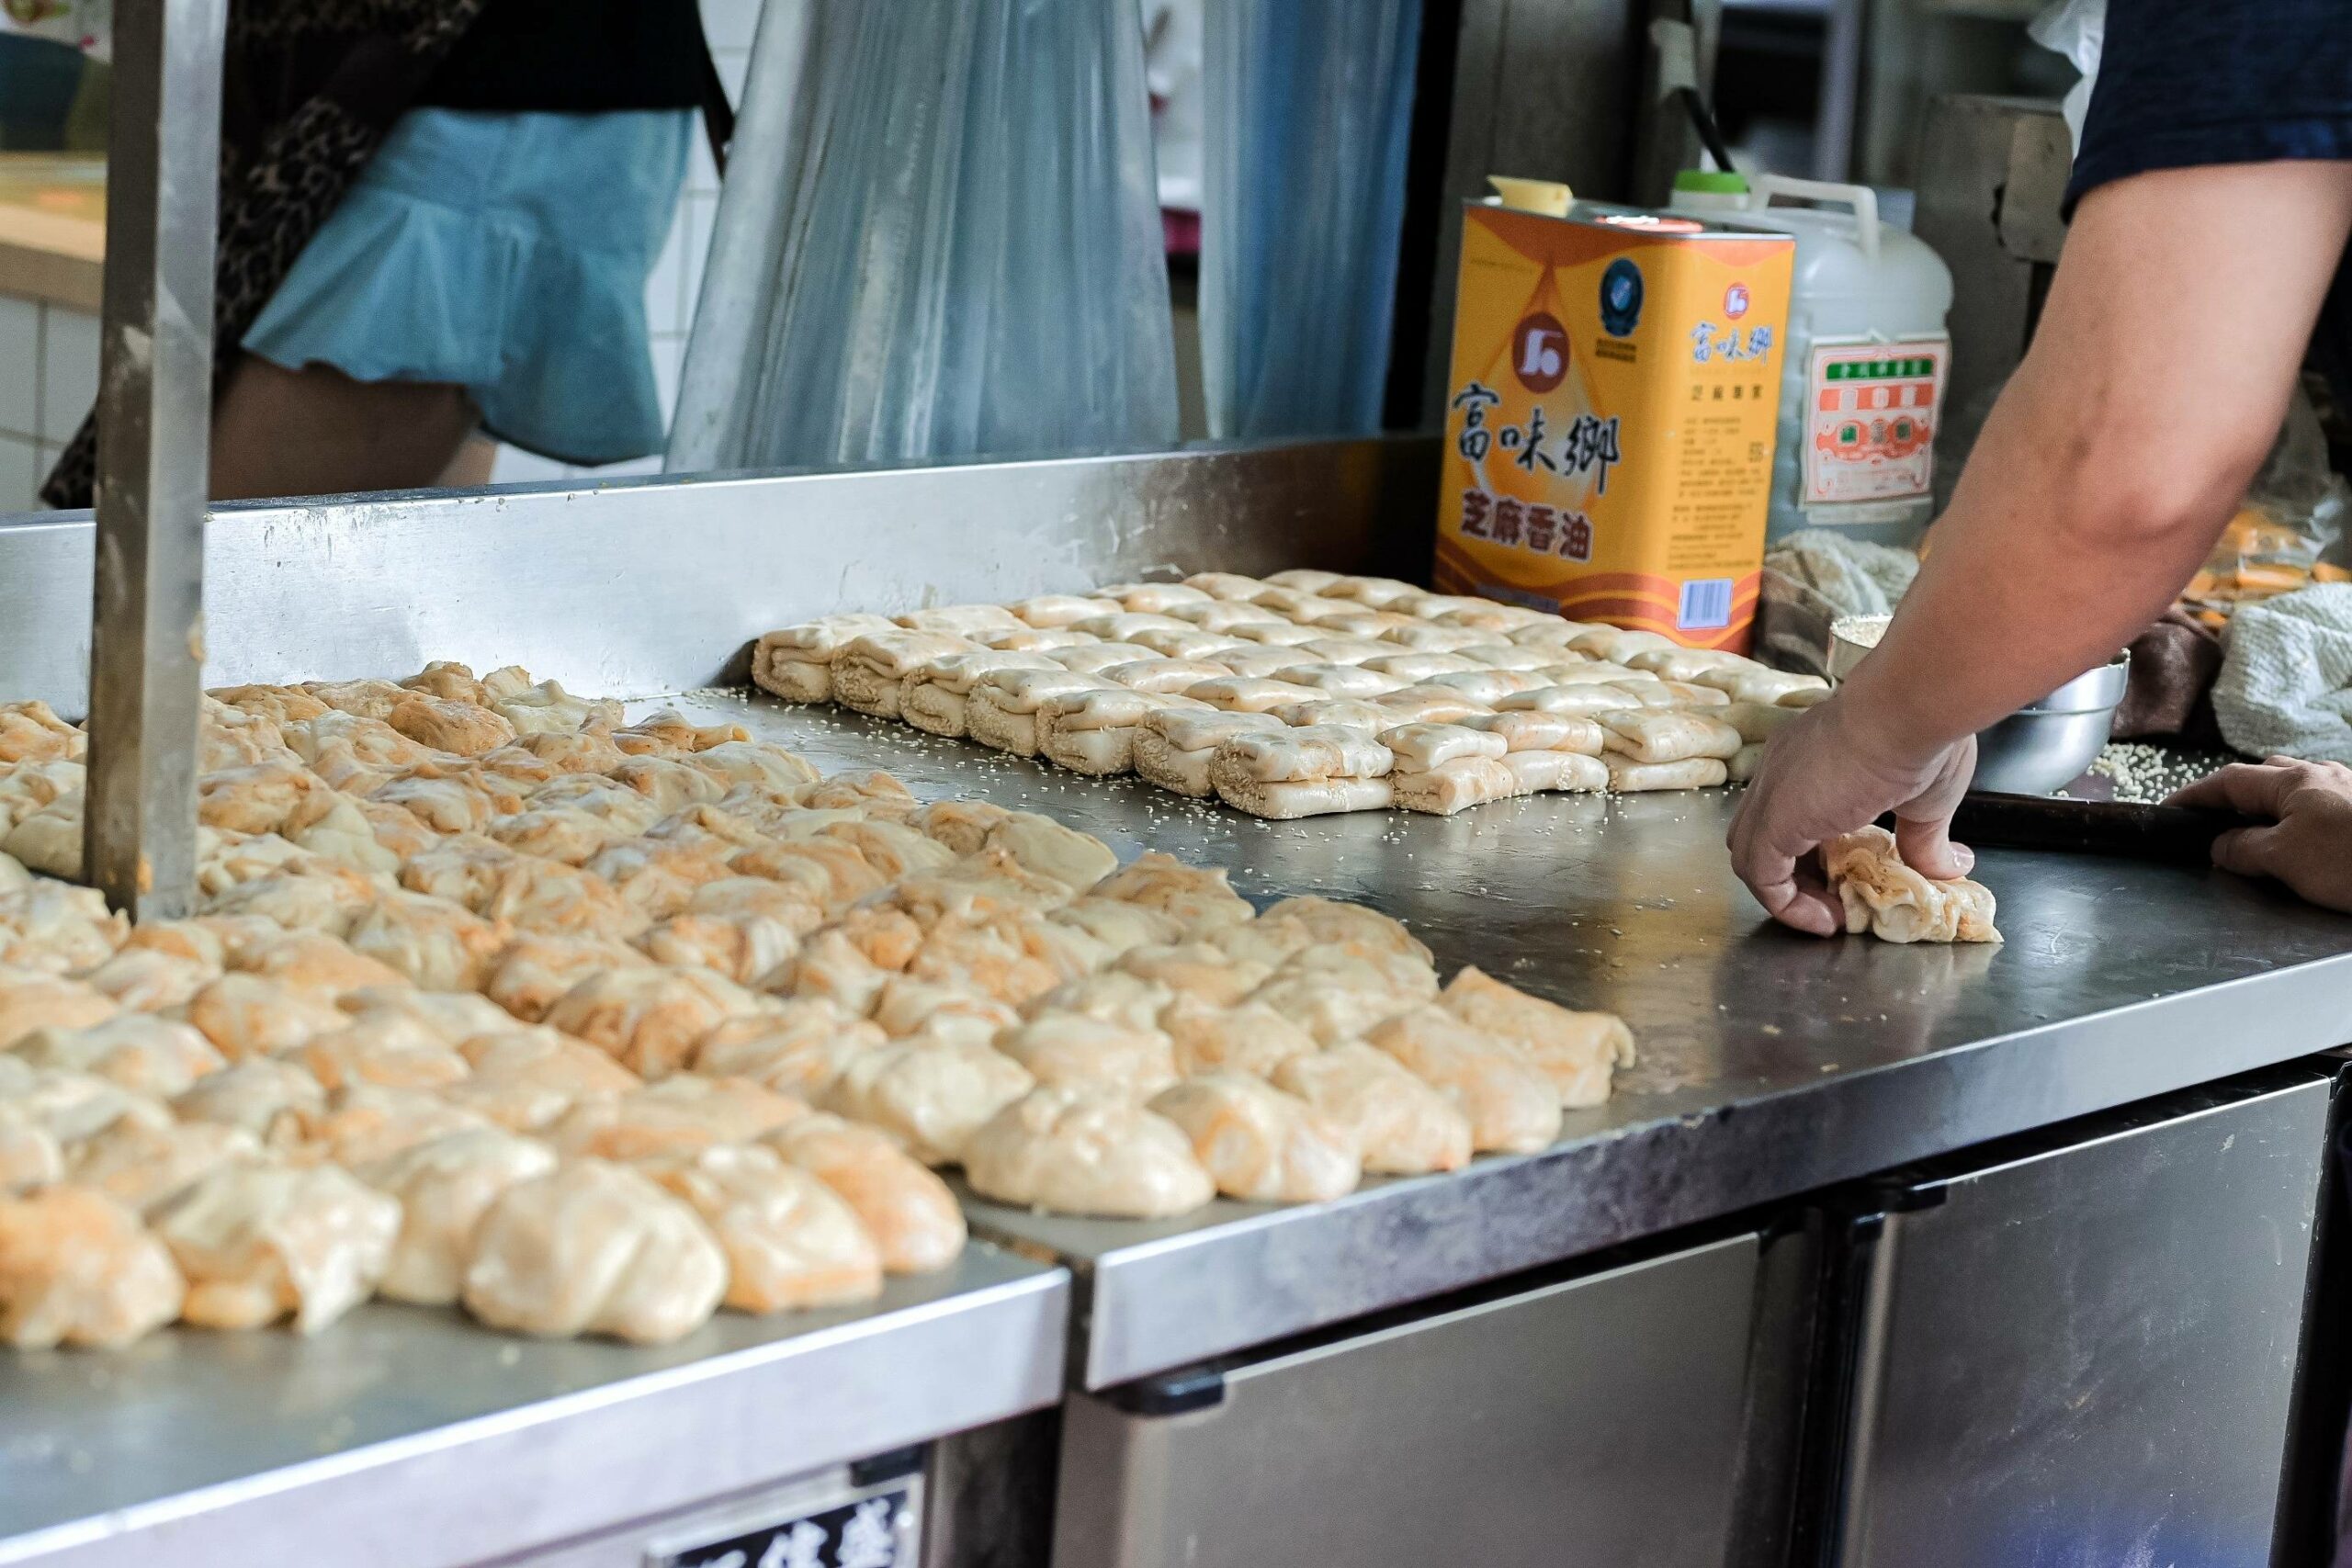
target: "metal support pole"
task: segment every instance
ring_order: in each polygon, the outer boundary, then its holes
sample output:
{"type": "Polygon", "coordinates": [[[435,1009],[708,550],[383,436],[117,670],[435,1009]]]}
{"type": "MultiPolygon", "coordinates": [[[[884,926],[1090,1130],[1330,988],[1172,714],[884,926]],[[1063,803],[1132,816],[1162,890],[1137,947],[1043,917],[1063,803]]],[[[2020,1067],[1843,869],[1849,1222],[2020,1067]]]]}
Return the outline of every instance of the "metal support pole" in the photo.
{"type": "Polygon", "coordinates": [[[219,140],[226,0],[117,0],[115,20],[96,484],[96,539],[85,851],[86,877],[134,918],[175,918],[193,908],[197,759],[202,658],[202,554],[208,486],[219,140]]]}

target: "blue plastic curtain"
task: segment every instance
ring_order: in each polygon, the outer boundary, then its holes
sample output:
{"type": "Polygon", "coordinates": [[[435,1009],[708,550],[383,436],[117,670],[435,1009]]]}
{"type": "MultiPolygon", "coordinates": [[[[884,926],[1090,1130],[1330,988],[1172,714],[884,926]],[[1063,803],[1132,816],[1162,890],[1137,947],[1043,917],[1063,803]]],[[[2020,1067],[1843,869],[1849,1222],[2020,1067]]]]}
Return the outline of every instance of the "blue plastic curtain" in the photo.
{"type": "Polygon", "coordinates": [[[1019,456],[1170,446],[1178,437],[1173,344],[1136,0],[770,0],[757,37],[682,386],[668,468],[835,467],[960,456],[1019,456]]]}
{"type": "Polygon", "coordinates": [[[1388,360],[1416,60],[1421,22],[1420,0],[1205,0],[1204,80],[1205,116],[1201,311],[1204,388],[1211,434],[1232,438],[1365,434],[1378,430],[1388,360]]]}

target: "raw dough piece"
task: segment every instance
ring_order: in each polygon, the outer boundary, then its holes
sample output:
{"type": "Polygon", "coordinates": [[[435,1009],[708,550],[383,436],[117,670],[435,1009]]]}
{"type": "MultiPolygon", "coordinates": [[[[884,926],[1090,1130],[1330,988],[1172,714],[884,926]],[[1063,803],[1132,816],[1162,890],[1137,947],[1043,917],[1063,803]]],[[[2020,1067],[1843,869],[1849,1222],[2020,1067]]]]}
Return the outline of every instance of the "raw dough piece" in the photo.
{"type": "MultiPolygon", "coordinates": [[[[695,1071],[707,1076],[743,1077],[778,1093],[813,1102],[822,1099],[851,1059],[865,1051],[887,1044],[889,1038],[882,1025],[854,1015],[825,998],[794,998],[776,1011],[728,1021],[703,1037],[695,1051],[695,1071]]],[[[885,991],[908,982],[898,976],[886,985],[885,991]]]]}
{"type": "MultiPolygon", "coordinates": [[[[1430,950],[1408,931],[1401,921],[1365,906],[1314,897],[1295,897],[1271,905],[1259,919],[1258,929],[1267,931],[1295,930],[1304,934],[1299,948],[1329,944],[1387,953],[1426,970],[1433,964],[1430,950]]],[[[1422,993],[1419,981],[1410,985],[1413,994],[1422,993]]],[[[1433,971],[1428,985],[1434,990],[1433,971]]]]}
{"type": "Polygon", "coordinates": [[[1303,1100],[1242,1071],[1213,1071],[1167,1089],[1150,1100],[1150,1109],[1175,1123],[1190,1138],[1194,1155],[1226,1197],[1252,1201],[1305,1202],[1335,1199],[1354,1190],[1362,1175],[1362,1160],[1351,1136],[1303,1100]]]}
{"type": "Polygon", "coordinates": [[[1679,761],[1640,763],[1620,754],[1604,758],[1609,774],[1608,789],[1618,793],[1707,788],[1726,783],[1729,772],[1724,761],[1710,758],[1696,758],[1679,761]]]}
{"type": "Polygon", "coordinates": [[[171,1109],[183,1122],[218,1124],[243,1130],[272,1147],[285,1147],[300,1140],[305,1117],[324,1113],[327,1092],[309,1073],[292,1062],[266,1056],[242,1061],[206,1077],[174,1100],[171,1109]]]}
{"type": "Polygon", "coordinates": [[[1546,751],[1571,752],[1597,758],[1604,751],[1607,733],[1600,725],[1589,717],[1539,710],[1510,710],[1473,716],[1461,722],[1463,727],[1501,739],[1507,753],[1546,751]]]}
{"type": "Polygon", "coordinates": [[[1047,699],[1037,710],[1037,732],[1042,754],[1054,762],[1091,776],[1107,776],[1127,772],[1132,764],[1132,748],[1136,726],[1162,704],[1142,691],[1117,689],[1073,693],[1047,699]]]}
{"type": "Polygon", "coordinates": [[[526,1023],[537,1023],[559,999],[587,977],[604,972],[652,966],[650,959],[625,943],[584,935],[523,933],[497,957],[482,987],[486,997],[526,1023]]]}
{"type": "Polygon", "coordinates": [[[128,1013],[77,1029],[42,1029],[26,1036],[10,1047],[11,1054],[34,1066],[65,1069],[95,1075],[134,1093],[164,1100],[184,1091],[201,1077],[225,1065],[225,1058],[194,1027],[144,1014],[128,1013]]]}
{"type": "Polygon", "coordinates": [[[300,1157],[322,1156],[347,1168],[388,1156],[415,1144],[453,1133],[491,1125],[486,1118],[423,1090],[360,1083],[335,1092],[324,1111],[300,1115],[300,1157]]]}
{"type": "Polygon", "coordinates": [[[1707,673],[1718,671],[1757,672],[1766,668],[1738,654],[1722,650],[1675,647],[1645,649],[1626,653],[1620,660],[1626,668],[1672,681],[1693,682],[1707,673]]]}
{"type": "Polygon", "coordinates": [[[1467,672],[1481,668],[1476,660],[1453,653],[1414,652],[1396,652],[1392,650],[1365,660],[1363,668],[1396,679],[1401,683],[1416,683],[1440,673],[1467,672]]]}
{"type": "Polygon", "coordinates": [[[961,738],[966,732],[966,708],[971,688],[982,676],[999,670],[1034,670],[1060,668],[1041,655],[983,649],[942,657],[923,663],[903,678],[899,701],[899,716],[911,727],[947,738],[961,738]]]}
{"type": "Polygon", "coordinates": [[[1012,614],[1028,626],[1038,628],[1062,628],[1090,618],[1119,613],[1122,606],[1114,600],[1098,596],[1050,594],[1037,596],[1014,603],[1007,607],[1012,614]]]}
{"type": "Polygon", "coordinates": [[[1451,1099],[1471,1120],[1473,1147],[1481,1152],[1529,1153],[1547,1146],[1559,1135],[1561,1118],[1560,1096],[1552,1080],[1524,1060],[1507,1042],[1465,1023],[1440,1007],[1427,1006],[1392,1018],[1368,1032],[1365,1042],[1393,1056],[1410,1071],[1451,1099]]]}
{"type": "Polygon", "coordinates": [[[873,1010],[872,1021],[889,1039],[926,1038],[960,1040],[982,1045],[989,1044],[1001,1031],[1017,1026],[1021,1016],[1016,1010],[986,992],[898,975],[888,980],[873,1010]]]}
{"type": "Polygon", "coordinates": [[[843,615],[766,634],[756,642],[752,662],[752,676],[757,686],[786,701],[821,704],[831,699],[831,663],[853,637],[889,629],[893,624],[887,617],[872,615],[843,615]]]}
{"type": "Polygon", "coordinates": [[[1996,902],[1990,889],[1972,880],[1931,881],[1901,861],[1894,835],[1882,828],[1867,827],[1831,841],[1822,851],[1824,868],[1846,912],[1846,930],[1850,933],[1868,933],[1892,942],[1996,942],[2002,940],[1995,926],[1996,902]]]}
{"type": "MultiPolygon", "coordinates": [[[[1303,647],[1285,644],[1243,643],[1219,654],[1216,661],[1236,677],[1252,680],[1265,680],[1274,678],[1278,671],[1298,665],[1306,657],[1303,647]]],[[[1266,629],[1255,624],[1238,628],[1237,636],[1266,629]]],[[[1283,622],[1282,626],[1290,630],[1290,623],[1283,622]]]]}
{"type": "Polygon", "coordinates": [[[356,1173],[368,1185],[401,1201],[402,1220],[379,1289],[389,1299],[424,1304],[447,1304],[458,1301],[475,1229],[492,1202],[511,1185],[551,1172],[559,1159],[547,1145],[501,1131],[478,1129],[427,1141],[366,1166],[356,1173]]]}
{"type": "Polygon", "coordinates": [[[215,1328],[257,1328],[292,1314],[294,1326],[307,1335],[323,1327],[366,1300],[382,1276],[401,1225],[401,1204],[331,1165],[306,1168],[234,1163],[221,1168],[189,1189],[157,1216],[153,1226],[189,1284],[181,1315],[190,1324],[215,1328]]]}
{"type": "Polygon", "coordinates": [[[1072,673],[1097,675],[1108,669],[1160,658],[1154,650],[1140,644],[1123,642],[1106,642],[1090,637],[1085,640],[1049,651],[1047,657],[1057,665],[1072,673]]]}
{"type": "Polygon", "coordinates": [[[1549,680],[1528,672],[1487,669],[1463,672],[1436,674],[1419,683],[1416,689],[1451,692],[1467,702],[1490,709],[1500,699],[1516,694],[1544,689],[1552,684],[1549,680]]]}
{"type": "Polygon", "coordinates": [[[24,1107],[9,1100],[0,1099],[0,1197],[45,1187],[62,1179],[67,1167],[60,1142],[42,1122],[24,1107]]]}
{"type": "Polygon", "coordinates": [[[1190,866],[1159,852],[1148,852],[1094,885],[1091,891],[1093,897],[1121,900],[1162,912],[1177,920],[1188,932],[1197,934],[1253,918],[1254,907],[1230,888],[1223,868],[1190,866]]]}
{"type": "Polygon", "coordinates": [[[1183,1130],[1125,1095],[1065,1086],[1039,1088],[1007,1106],[970,1136],[966,1155],[966,1175],[974,1191],[995,1201],[1059,1213],[1129,1218],[1159,1218],[1182,1214],[1206,1204],[1216,1195],[1216,1183],[1198,1160],[1183,1130]]]}
{"type": "MultiPolygon", "coordinates": [[[[1295,623],[1285,617],[1278,621],[1253,623],[1234,628],[1233,636],[1267,648],[1294,648],[1322,636],[1314,626],[1295,623]]],[[[1298,661],[1295,656],[1289,662],[1298,661]]]]}
{"type": "Polygon", "coordinates": [[[0,1340],[19,1350],[46,1349],[62,1344],[100,1348],[124,1346],[178,1316],[186,1286],[167,1250],[126,1207],[97,1192],[72,1187],[53,1187],[22,1199],[0,1198],[0,1340]]]}
{"type": "Polygon", "coordinates": [[[1269,820],[1291,820],[1321,815],[1383,809],[1396,803],[1392,781],[1385,776],[1265,783],[1243,779],[1217,786],[1219,796],[1227,804],[1251,816],[1269,820]]]}
{"type": "Polygon", "coordinates": [[[1275,1086],[1312,1105],[1355,1143],[1366,1172],[1408,1176],[1457,1169],[1467,1163],[1472,1154],[1472,1127],[1465,1114],[1445,1097],[1384,1053],[1360,1042],[1350,1042],[1319,1052],[1297,1055],[1278,1065],[1272,1077],[1275,1086]]]}
{"type": "Polygon", "coordinates": [[[1249,1001],[1224,1008],[1188,995],[1177,998],[1161,1012],[1159,1026],[1170,1041],[1177,1072],[1185,1078],[1225,1068],[1266,1078],[1290,1057],[1321,1049],[1313,1036],[1270,1007],[1249,1001]]]}
{"type": "MultiPolygon", "coordinates": [[[[1218,660],[1224,649],[1252,646],[1239,643],[1230,637],[1188,625],[1180,628],[1151,628],[1133,633],[1130,641],[1151,649],[1169,660],[1205,665],[1204,675],[1231,673],[1218,660]]],[[[1168,690],[1176,688],[1158,684],[1147,689],[1168,690]]]]}
{"type": "Polygon", "coordinates": [[[1634,696],[1607,683],[1562,683],[1499,698],[1495,705],[1498,713],[1526,711],[1568,717],[1593,718],[1607,712],[1637,709],[1642,705],[1634,696]]]}
{"type": "Polygon", "coordinates": [[[7,1047],[41,1029],[80,1029],[107,1021],[120,1010],[114,1000],[90,985],[28,969],[0,969],[0,1048],[7,1047]]]}
{"type": "Polygon", "coordinates": [[[1282,720],[1270,715],[1170,708],[1148,714],[1137,728],[1133,743],[1133,765],[1138,775],[1163,788],[1195,798],[1204,798],[1214,794],[1207,772],[1216,749],[1227,740],[1247,733],[1279,733],[1285,728],[1282,720]]]}
{"type": "Polygon", "coordinates": [[[1679,647],[1672,639],[1658,633],[1596,625],[1571,639],[1567,647],[1594,660],[1623,663],[1623,659],[1648,649],[1670,649],[1679,647]]]}
{"type": "Polygon", "coordinates": [[[692,1209],[640,1173],[602,1161],[582,1159],[505,1189],[475,1230],[461,1295],[468,1311],[491,1326],[550,1337],[602,1333],[637,1344],[675,1340],[706,1322],[727,1291],[727,1257],[692,1209]]]}
{"type": "Polygon", "coordinates": [[[0,1093],[22,1116],[49,1134],[62,1146],[68,1147],[127,1121],[154,1128],[169,1124],[171,1113],[159,1102],[88,1074],[63,1069],[31,1067],[9,1058],[0,1058],[0,1082],[6,1082],[0,1093]]]}
{"type": "Polygon", "coordinates": [[[1311,727],[1342,728],[1356,732],[1366,740],[1374,739],[1384,730],[1397,728],[1386,711],[1374,702],[1350,698],[1327,698],[1285,705],[1272,711],[1273,716],[1295,728],[1311,727]]]}
{"type": "Polygon", "coordinates": [[[351,1022],[345,1029],[315,1037],[291,1055],[330,1091],[362,1083],[389,1088],[435,1090],[467,1077],[469,1069],[465,1058],[436,1032],[424,1024],[394,1013],[381,1012],[351,1022]]]}
{"type": "Polygon", "coordinates": [[[379,961],[420,987],[434,991],[468,992],[479,987],[492,961],[514,937],[510,926],[482,919],[452,901],[401,890],[387,892],[356,919],[346,939],[355,953],[379,961]]]}
{"type": "Polygon", "coordinates": [[[1010,609],[998,605],[976,604],[933,607],[903,613],[895,618],[899,625],[918,630],[960,634],[980,629],[1014,626],[1022,624],[1010,609]]]}
{"type": "Polygon", "coordinates": [[[1509,1042],[1557,1088],[1563,1108],[1575,1109],[1601,1104],[1608,1098],[1613,1068],[1634,1065],[1635,1055],[1632,1032],[1617,1015],[1600,1011],[1574,1011],[1526,994],[1474,968],[1464,966],[1441,994],[1441,1005],[1463,1021],[1509,1042]]]}
{"type": "Polygon", "coordinates": [[[1384,695],[1377,704],[1388,716],[1392,726],[1419,722],[1441,723],[1458,723],[1466,717],[1493,711],[1490,705],[1470,699],[1460,693],[1444,687],[1418,683],[1384,695]]]}
{"type": "Polygon", "coordinates": [[[625,1094],[582,1100],[548,1131],[550,1140],[569,1154],[623,1161],[690,1154],[717,1145],[749,1142],[808,1111],[805,1103],[739,1078],[708,1078],[684,1073],[625,1094]]]}
{"type": "Polygon", "coordinates": [[[583,1101],[611,1099],[640,1088],[641,1080],[597,1049],[548,1029],[511,1027],[506,1032],[476,1035],[462,1043],[461,1054],[473,1068],[470,1076],[438,1091],[445,1100],[514,1133],[539,1134],[583,1101]]]}
{"type": "Polygon", "coordinates": [[[1011,671],[992,672],[975,685],[967,701],[966,717],[967,733],[975,741],[1016,755],[1038,755],[1037,708],[1046,699],[1112,684],[1100,677],[1063,670],[1045,671],[1011,671]]]}
{"type": "Polygon", "coordinates": [[[1139,1030],[1079,1013],[1047,1012],[998,1037],[995,1048],[1025,1068],[1040,1085],[1080,1085],[1144,1100],[1174,1083],[1177,1077],[1170,1040],[1156,1029],[1139,1030]]]}
{"type": "Polygon", "coordinates": [[[1385,728],[1377,739],[1394,754],[1396,770],[1401,773],[1425,773],[1461,759],[1499,759],[1510,749],[1506,737],[1459,724],[1415,723],[1385,728]]]}
{"type": "Polygon", "coordinates": [[[716,1236],[727,1257],[729,1273],[723,1303],[739,1311],[760,1314],[871,1300],[881,1291],[881,1261],[874,1242],[849,1206],[815,1175],[786,1162],[768,1147],[718,1147],[650,1164],[646,1171],[662,1187],[691,1206],[716,1236]]]}
{"type": "Polygon", "coordinates": [[[1274,680],[1310,688],[1334,698],[1373,698],[1401,688],[1407,682],[1337,661],[1321,663],[1293,665],[1276,672],[1274,680]]]}
{"type": "Polygon", "coordinates": [[[1471,807],[1511,797],[1523,792],[1518,773],[1500,758],[1464,756],[1428,770],[1398,773],[1392,780],[1395,804],[1413,811],[1449,816],[1471,807]]]}
{"type": "Polygon", "coordinates": [[[1047,913],[1046,920],[1081,937],[1098,950],[1096,967],[1114,963],[1123,955],[1137,948],[1172,943],[1182,937],[1182,927],[1172,917],[1126,901],[1089,895],[1047,913]]]}
{"type": "Polygon", "coordinates": [[[853,1120],[872,1124],[904,1139],[913,1156],[928,1165],[956,1164],[975,1130],[1033,1087],[1035,1079],[1020,1064],[989,1047],[944,1041],[888,1044],[852,1058],[825,1098],[826,1108],[853,1120]]]}
{"type": "Polygon", "coordinates": [[[762,1011],[760,998],[707,970],[645,967],[593,971],[548,1008],[543,1021],[606,1051],[642,1077],[656,1078],[676,1070],[691,1058],[697,1041],[725,1020],[762,1011]]]}
{"type": "Polygon", "coordinates": [[[1517,793],[1599,791],[1610,786],[1611,770],[1600,758],[1566,750],[1529,750],[1509,753],[1501,761],[1516,780],[1517,793]]]}
{"type": "Polygon", "coordinates": [[[933,629],[865,633],[854,638],[837,653],[831,663],[832,698],[842,705],[880,718],[897,718],[902,683],[908,676],[930,661],[953,654],[979,651],[978,645],[958,635],[933,629]]]}
{"type": "Polygon", "coordinates": [[[215,1171],[232,1164],[258,1163],[264,1156],[261,1142],[249,1132],[215,1122],[186,1122],[155,1127],[127,1119],[75,1146],[70,1164],[71,1179],[79,1186],[101,1192],[138,1213],[151,1213],[215,1171]]]}
{"type": "Polygon", "coordinates": [[[765,1135],[762,1141],[793,1165],[817,1177],[850,1206],[875,1242],[884,1270],[892,1273],[929,1272],[950,1265],[965,1247],[967,1225],[949,1187],[884,1133],[822,1113],[802,1117],[765,1135]]]}
{"type": "Polygon", "coordinates": [[[1028,1006],[1030,1018],[1042,1018],[1051,1014],[1076,1014],[1145,1033],[1157,1032],[1159,1016],[1178,994],[1166,984],[1118,968],[1109,968],[1080,977],[1045,994],[1028,1006]]]}
{"type": "Polygon", "coordinates": [[[1763,743],[1752,742],[1745,746],[1725,763],[1728,782],[1741,784],[1747,783],[1753,777],[1762,760],[1766,748],[1763,743]]]}
{"type": "Polygon", "coordinates": [[[1274,679],[1254,679],[1237,676],[1225,676],[1200,681],[1185,688],[1182,694],[1222,711],[1231,713],[1266,712],[1286,704],[1330,696],[1319,689],[1274,679]]]}

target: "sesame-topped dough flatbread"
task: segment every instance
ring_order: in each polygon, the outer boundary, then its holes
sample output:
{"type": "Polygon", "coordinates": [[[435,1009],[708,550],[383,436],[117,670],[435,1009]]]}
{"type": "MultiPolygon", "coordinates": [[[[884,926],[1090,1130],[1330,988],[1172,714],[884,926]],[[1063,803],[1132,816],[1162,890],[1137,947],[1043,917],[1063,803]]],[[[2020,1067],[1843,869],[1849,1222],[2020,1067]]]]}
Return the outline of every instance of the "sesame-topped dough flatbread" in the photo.
{"type": "Polygon", "coordinates": [[[1697,712],[1645,711],[1605,714],[1599,720],[1609,733],[1605,750],[1638,763],[1665,763],[1701,758],[1728,760],[1746,741],[1735,727],[1697,712]]]}
{"type": "Polygon", "coordinates": [[[1099,596],[1047,594],[1019,601],[1006,607],[1016,618],[1033,627],[1042,629],[1060,629],[1091,618],[1119,613],[1122,607],[1115,601],[1099,596]]]}
{"type": "Polygon", "coordinates": [[[1378,741],[1392,751],[1395,769],[1400,773],[1423,773],[1462,758],[1501,758],[1510,749],[1506,738],[1461,724],[1415,723],[1388,728],[1378,735],[1378,741]]]}
{"type": "Polygon", "coordinates": [[[1598,756],[1565,750],[1525,750],[1509,753],[1500,761],[1518,783],[1518,794],[1589,792],[1607,789],[1611,784],[1611,768],[1598,756]]]}
{"type": "Polygon", "coordinates": [[[1396,806],[1426,814],[1451,815],[1469,807],[1530,792],[1521,787],[1520,776],[1507,765],[1507,759],[1483,756],[1459,756],[1434,767],[1410,772],[1400,771],[1391,778],[1396,806]]]}
{"type": "Polygon", "coordinates": [[[1543,750],[1572,751],[1597,757],[1605,750],[1607,731],[1592,718],[1567,714],[1532,710],[1510,710],[1466,718],[1462,726],[1502,739],[1507,752],[1543,750]]]}
{"type": "Polygon", "coordinates": [[[1149,713],[1136,728],[1131,750],[1131,763],[1139,776],[1162,788],[1194,798],[1205,798],[1214,794],[1207,769],[1217,746],[1237,735],[1255,731],[1277,731],[1283,728],[1281,720],[1268,714],[1229,713],[1211,708],[1170,709],[1149,713]]]}

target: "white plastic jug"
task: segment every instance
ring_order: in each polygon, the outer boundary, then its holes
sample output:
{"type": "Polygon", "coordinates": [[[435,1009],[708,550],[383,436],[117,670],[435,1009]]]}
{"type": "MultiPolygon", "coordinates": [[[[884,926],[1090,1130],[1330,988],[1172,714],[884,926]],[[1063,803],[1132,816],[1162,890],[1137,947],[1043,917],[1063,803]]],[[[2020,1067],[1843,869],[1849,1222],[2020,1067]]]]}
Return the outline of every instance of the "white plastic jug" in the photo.
{"type": "Polygon", "coordinates": [[[1950,269],[1923,241],[1878,217],[1877,194],[1867,186],[1690,171],[1679,177],[1671,211],[1793,233],[1798,238],[1767,541],[1804,528],[1831,525],[1874,542],[1914,546],[1933,513],[1933,443],[1940,426],[1951,355],[1947,319],[1954,292],[1950,269]],[[1827,206],[1774,207],[1775,198],[1804,199],[1827,206]]]}

